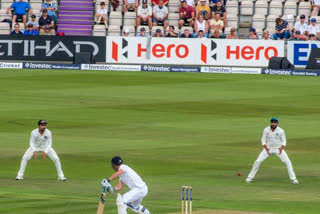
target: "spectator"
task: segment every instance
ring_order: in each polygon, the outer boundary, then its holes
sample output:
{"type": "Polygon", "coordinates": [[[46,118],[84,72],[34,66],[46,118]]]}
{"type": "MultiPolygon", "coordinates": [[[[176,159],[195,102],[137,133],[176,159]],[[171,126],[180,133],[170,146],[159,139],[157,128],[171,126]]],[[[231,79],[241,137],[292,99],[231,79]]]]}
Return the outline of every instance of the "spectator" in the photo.
{"type": "Polygon", "coordinates": [[[43,9],[42,13],[42,17],[40,17],[39,22],[40,31],[40,35],[55,35],[54,24],[54,22],[51,16],[48,16],[48,12],[47,9],[43,9]]]}
{"type": "MultiPolygon", "coordinates": [[[[217,1],[218,0],[208,0],[211,2],[209,4],[213,6],[216,5],[217,1]]],[[[225,7],[226,3],[227,0],[223,0],[223,4],[225,7]]]]}
{"type": "MultiPolygon", "coordinates": [[[[153,7],[154,6],[159,5],[160,4],[160,0],[152,0],[153,7]]],[[[167,6],[169,2],[169,0],[163,0],[163,5],[167,6]]]]}
{"type": "Polygon", "coordinates": [[[220,18],[220,14],[218,13],[216,13],[214,17],[210,20],[210,32],[213,36],[215,29],[218,29],[221,35],[222,31],[223,27],[224,27],[224,23],[220,18]]]}
{"type": "Polygon", "coordinates": [[[305,20],[305,15],[300,15],[300,21],[295,23],[293,30],[294,34],[294,38],[295,37],[295,33],[298,29],[301,33],[300,37],[301,36],[303,37],[306,38],[304,34],[306,34],[308,29],[308,25],[306,21],[305,20]]]}
{"type": "Polygon", "coordinates": [[[168,31],[167,32],[167,36],[165,37],[177,37],[177,34],[173,31],[175,30],[174,26],[170,25],[168,31]]]}
{"type": "Polygon", "coordinates": [[[38,32],[39,30],[39,25],[37,21],[36,20],[36,15],[34,14],[32,15],[31,16],[31,20],[30,20],[27,22],[27,27],[28,25],[28,24],[32,24],[33,25],[33,29],[37,30],[38,32]]]}
{"type": "Polygon", "coordinates": [[[198,33],[198,38],[208,38],[204,36],[204,31],[203,30],[199,30],[198,33]]]}
{"type": "Polygon", "coordinates": [[[156,29],[156,32],[151,36],[154,37],[163,37],[165,36],[161,33],[161,29],[156,29]]]}
{"type": "Polygon", "coordinates": [[[195,12],[193,7],[188,5],[186,1],[184,0],[183,0],[179,9],[180,18],[179,23],[179,28],[180,28],[185,25],[186,26],[193,26],[194,24],[195,12]]]}
{"type": "Polygon", "coordinates": [[[124,0],[123,11],[124,12],[128,12],[128,11],[132,12],[136,12],[137,10],[139,1],[137,0],[124,0]]]}
{"type": "Polygon", "coordinates": [[[212,38],[219,39],[223,39],[226,37],[223,35],[221,35],[219,29],[216,28],[213,33],[211,37],[212,38]]]}
{"type": "Polygon", "coordinates": [[[119,8],[120,1],[118,0],[110,0],[110,3],[113,9],[113,11],[117,11],[118,6],[119,8]]]}
{"type": "Polygon", "coordinates": [[[128,28],[125,28],[123,32],[123,36],[126,37],[128,37],[130,32],[128,28]]]}
{"type": "Polygon", "coordinates": [[[208,37],[208,32],[209,26],[207,21],[205,19],[204,21],[204,16],[201,14],[200,13],[198,20],[197,19],[194,25],[195,34],[194,32],[194,38],[197,38],[198,36],[199,31],[202,30],[203,33],[205,37],[208,37]]]}
{"type": "Polygon", "coordinates": [[[311,15],[312,16],[316,16],[320,15],[319,12],[320,4],[320,0],[313,0],[311,1],[312,9],[313,9],[311,15]]]}
{"type": "Polygon", "coordinates": [[[143,26],[140,30],[140,33],[136,35],[138,36],[136,37],[150,37],[148,36],[150,35],[145,32],[146,31],[144,27],[143,26]]]}
{"type": "Polygon", "coordinates": [[[250,28],[249,33],[248,39],[258,40],[259,38],[256,32],[256,29],[254,28],[250,28]]]}
{"type": "Polygon", "coordinates": [[[199,1],[200,0],[186,0],[187,4],[192,7],[195,8],[199,1]]]}
{"type": "Polygon", "coordinates": [[[315,35],[313,34],[309,34],[309,40],[312,41],[316,41],[317,39],[315,35]]]}
{"type": "Polygon", "coordinates": [[[17,22],[16,24],[15,22],[14,29],[10,34],[11,35],[23,35],[23,34],[20,30],[20,26],[17,22]]]}
{"type": "Polygon", "coordinates": [[[188,28],[187,27],[184,31],[184,33],[179,37],[184,38],[193,38],[193,37],[188,28]]]}
{"type": "Polygon", "coordinates": [[[230,33],[231,34],[227,36],[227,39],[238,39],[237,32],[235,28],[233,28],[235,27],[231,28],[230,33]]]}
{"type": "Polygon", "coordinates": [[[95,16],[96,20],[97,23],[101,23],[101,21],[105,24],[106,28],[108,27],[107,20],[107,10],[105,8],[105,2],[100,2],[100,7],[101,8],[97,9],[96,14],[95,16]]]}
{"type": "Polygon", "coordinates": [[[285,39],[289,39],[291,36],[290,32],[290,28],[288,22],[280,18],[277,18],[276,20],[275,33],[273,35],[274,40],[285,39]]]}
{"type": "Polygon", "coordinates": [[[30,5],[26,2],[22,1],[24,0],[19,0],[18,2],[14,2],[11,6],[7,8],[6,13],[9,14],[9,11],[12,9],[14,9],[14,14],[12,19],[12,23],[16,23],[17,18],[23,20],[24,27],[26,27],[27,15],[27,10],[29,10],[29,14],[32,14],[32,9],[30,5]]]}
{"type": "Polygon", "coordinates": [[[147,0],[143,0],[141,5],[138,7],[137,18],[136,24],[137,26],[144,25],[148,25],[151,30],[152,26],[152,8],[149,4],[148,6],[147,0]]]}
{"type": "Polygon", "coordinates": [[[293,38],[291,39],[294,40],[301,41],[305,40],[302,36],[301,32],[300,32],[298,29],[295,33],[296,36],[293,38]]]}
{"type": "Polygon", "coordinates": [[[168,19],[167,21],[168,13],[168,8],[165,6],[164,5],[163,0],[159,0],[159,5],[154,6],[153,9],[153,26],[163,25],[164,29],[166,29],[168,25],[168,19]]]}
{"type": "Polygon", "coordinates": [[[50,15],[54,21],[55,25],[57,24],[57,20],[55,10],[56,12],[56,4],[51,2],[51,0],[46,0],[45,4],[44,2],[41,9],[41,13],[43,10],[43,9],[47,9],[49,17],[50,15]]]}
{"type": "Polygon", "coordinates": [[[214,5],[211,12],[212,17],[214,17],[216,13],[220,14],[221,19],[224,21],[224,27],[227,27],[227,15],[226,10],[222,3],[222,0],[217,0],[217,2],[215,6],[214,5]]]}
{"type": "Polygon", "coordinates": [[[319,25],[318,27],[316,21],[318,21],[314,18],[311,19],[311,23],[308,27],[308,31],[307,29],[309,35],[312,34],[316,36],[318,39],[320,36],[320,30],[319,25]]]}
{"type": "Polygon", "coordinates": [[[262,40],[271,40],[272,39],[268,30],[264,30],[262,40]]]}
{"type": "Polygon", "coordinates": [[[39,35],[38,31],[33,28],[33,23],[32,25],[31,23],[27,25],[27,29],[24,31],[24,35],[39,35]]]}
{"type": "Polygon", "coordinates": [[[210,11],[211,11],[208,5],[206,5],[206,0],[200,0],[200,6],[199,4],[196,8],[196,19],[198,19],[199,15],[202,14],[205,20],[210,19],[210,11]]]}

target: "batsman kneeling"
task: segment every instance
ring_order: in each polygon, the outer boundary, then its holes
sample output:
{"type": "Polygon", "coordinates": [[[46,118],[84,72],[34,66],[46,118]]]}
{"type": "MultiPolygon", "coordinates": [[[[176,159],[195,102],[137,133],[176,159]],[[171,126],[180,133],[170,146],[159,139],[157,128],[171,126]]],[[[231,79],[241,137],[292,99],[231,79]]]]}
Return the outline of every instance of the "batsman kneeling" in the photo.
{"type": "Polygon", "coordinates": [[[138,174],[132,169],[128,166],[123,164],[123,160],[118,156],[113,157],[111,161],[112,167],[116,172],[108,179],[104,179],[102,182],[102,187],[106,188],[107,191],[111,193],[121,190],[123,186],[123,184],[127,185],[130,189],[130,191],[122,195],[118,192],[117,200],[118,214],[127,214],[127,208],[131,209],[133,212],[141,214],[151,214],[148,209],[142,206],[141,203],[143,199],[148,193],[148,187],[138,174]],[[117,185],[113,188],[110,182],[119,177],[119,181],[117,185]]]}

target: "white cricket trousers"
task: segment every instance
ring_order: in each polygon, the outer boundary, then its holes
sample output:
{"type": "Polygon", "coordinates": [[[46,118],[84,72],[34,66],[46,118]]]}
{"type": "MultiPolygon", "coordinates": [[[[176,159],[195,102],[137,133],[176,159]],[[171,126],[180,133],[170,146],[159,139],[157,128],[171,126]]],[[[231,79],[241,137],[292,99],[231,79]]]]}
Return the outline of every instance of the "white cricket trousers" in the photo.
{"type": "Polygon", "coordinates": [[[143,199],[147,194],[148,192],[148,188],[146,184],[145,186],[144,186],[140,188],[134,188],[132,189],[128,192],[123,195],[123,202],[126,204],[131,204],[134,208],[139,209],[141,203],[143,199]]]}
{"type": "MultiPolygon", "coordinates": [[[[263,149],[263,150],[260,154],[257,159],[254,163],[251,171],[248,176],[248,178],[253,179],[259,169],[260,164],[266,159],[270,156],[269,155],[266,150],[267,149],[263,149]]],[[[283,149],[280,155],[277,153],[271,155],[275,155],[278,156],[281,160],[283,162],[286,164],[289,176],[290,179],[292,180],[296,179],[292,164],[288,156],[284,150],[283,149]]]]}
{"type": "MultiPolygon", "coordinates": [[[[48,157],[52,160],[55,165],[58,175],[58,177],[64,177],[63,170],[62,172],[60,160],[55,151],[53,148],[50,148],[47,154],[48,157]]],[[[25,171],[26,165],[27,167],[27,162],[31,159],[33,155],[33,151],[32,151],[31,147],[29,147],[23,156],[21,161],[20,168],[19,173],[18,171],[18,176],[23,176],[25,171]]]]}

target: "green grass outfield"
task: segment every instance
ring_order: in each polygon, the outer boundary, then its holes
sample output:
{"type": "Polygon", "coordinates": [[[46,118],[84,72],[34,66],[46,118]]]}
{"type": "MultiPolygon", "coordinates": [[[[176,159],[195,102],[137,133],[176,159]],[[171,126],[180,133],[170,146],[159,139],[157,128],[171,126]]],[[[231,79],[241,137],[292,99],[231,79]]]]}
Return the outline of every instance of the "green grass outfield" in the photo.
{"type": "MultiPolygon", "coordinates": [[[[308,77],[183,73],[113,72],[79,71],[0,70],[0,214],[87,214],[96,213],[101,180],[111,175],[110,158],[116,155],[122,156],[125,162],[139,173],[149,186],[149,194],[142,203],[155,214],[162,214],[180,212],[180,185],[193,185],[193,206],[195,211],[217,209],[299,214],[320,213],[320,173],[319,169],[320,157],[320,79],[316,77],[308,77]],[[270,158],[263,163],[253,184],[246,184],[244,180],[261,149],[260,139],[263,129],[268,125],[270,116],[279,116],[280,125],[286,132],[288,141],[286,150],[292,162],[301,185],[292,185],[289,180],[285,166],[277,157],[270,158]],[[53,146],[60,158],[68,182],[58,182],[54,166],[50,159],[45,160],[39,159],[29,161],[24,181],[15,181],[22,155],[28,147],[29,134],[36,126],[37,119],[48,119],[48,127],[53,133],[53,146]],[[242,172],[242,176],[237,176],[236,172],[242,172]]],[[[105,213],[116,214],[115,194],[107,199],[105,213]]]]}

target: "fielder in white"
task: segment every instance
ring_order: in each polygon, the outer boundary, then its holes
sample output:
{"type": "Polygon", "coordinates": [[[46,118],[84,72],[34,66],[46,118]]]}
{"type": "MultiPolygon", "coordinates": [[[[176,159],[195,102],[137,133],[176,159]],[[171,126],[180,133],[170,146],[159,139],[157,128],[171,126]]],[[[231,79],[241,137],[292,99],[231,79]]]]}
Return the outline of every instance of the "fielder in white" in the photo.
{"type": "Polygon", "coordinates": [[[133,212],[141,214],[151,214],[148,209],[141,205],[143,198],[147,195],[148,191],[148,187],[138,174],[132,169],[128,166],[123,164],[123,160],[118,156],[112,158],[111,163],[113,169],[118,171],[112,175],[109,179],[104,179],[102,182],[102,187],[106,188],[108,192],[113,193],[114,190],[118,191],[122,189],[124,183],[126,185],[130,188],[130,191],[126,193],[122,196],[118,192],[117,200],[118,214],[127,214],[127,208],[131,209],[133,212]],[[119,177],[118,184],[113,188],[109,182],[119,177]]]}
{"type": "Polygon", "coordinates": [[[298,184],[299,182],[296,178],[292,165],[292,164],[288,156],[284,150],[284,148],[286,145],[286,138],[284,130],[279,127],[278,126],[278,120],[276,117],[272,117],[274,118],[271,118],[271,125],[265,128],[263,132],[263,135],[261,140],[264,148],[254,163],[253,167],[246,180],[247,183],[251,183],[253,180],[258,170],[261,163],[270,156],[274,155],[278,156],[281,160],[283,162],[286,164],[290,180],[291,179],[292,184],[298,184]]]}
{"type": "Polygon", "coordinates": [[[25,153],[22,158],[21,162],[20,169],[16,178],[16,180],[23,180],[23,178],[25,170],[27,163],[32,157],[36,158],[38,153],[38,152],[42,152],[42,156],[44,160],[48,154],[50,159],[54,162],[58,175],[58,180],[66,181],[67,180],[64,176],[64,174],[61,168],[61,165],[60,160],[55,151],[52,147],[52,135],[50,131],[46,128],[47,122],[46,120],[42,120],[38,121],[38,126],[39,127],[31,132],[30,141],[30,146],[25,153]]]}

